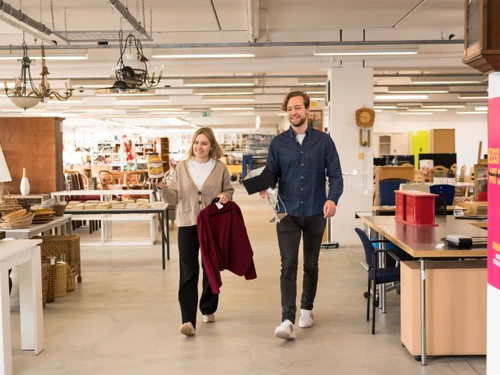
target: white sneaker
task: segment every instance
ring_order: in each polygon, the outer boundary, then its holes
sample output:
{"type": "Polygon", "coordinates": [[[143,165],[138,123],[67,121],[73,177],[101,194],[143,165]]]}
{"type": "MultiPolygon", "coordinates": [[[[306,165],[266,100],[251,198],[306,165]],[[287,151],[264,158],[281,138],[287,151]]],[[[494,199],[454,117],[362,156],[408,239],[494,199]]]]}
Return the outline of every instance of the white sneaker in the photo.
{"type": "Polygon", "coordinates": [[[307,310],[301,309],[301,316],[298,324],[299,328],[309,328],[313,326],[314,324],[313,315],[312,310],[307,310]]]}
{"type": "Polygon", "coordinates": [[[206,314],[208,315],[203,315],[203,322],[206,323],[213,323],[215,322],[215,318],[214,314],[206,314]]]}
{"type": "Polygon", "coordinates": [[[296,334],[293,323],[291,321],[287,319],[287,320],[283,321],[280,326],[277,327],[275,331],[275,336],[282,339],[289,340],[293,340],[296,338],[296,334]]]}
{"type": "Polygon", "coordinates": [[[181,325],[180,331],[181,333],[187,336],[195,336],[196,334],[196,330],[192,324],[191,322],[187,322],[181,325]]]}

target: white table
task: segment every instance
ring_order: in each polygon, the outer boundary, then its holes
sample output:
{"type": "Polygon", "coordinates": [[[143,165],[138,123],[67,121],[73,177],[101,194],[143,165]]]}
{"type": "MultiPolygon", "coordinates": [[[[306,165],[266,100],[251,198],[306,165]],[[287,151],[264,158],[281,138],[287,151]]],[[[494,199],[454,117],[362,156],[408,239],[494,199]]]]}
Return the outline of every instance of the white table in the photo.
{"type": "Polygon", "coordinates": [[[18,265],[19,279],[20,307],[21,337],[21,350],[33,350],[35,354],[39,354],[44,348],[41,273],[41,265],[40,246],[41,240],[2,240],[0,244],[0,290],[1,294],[0,301],[1,314],[0,325],[1,338],[0,343],[0,375],[12,375],[12,352],[8,271],[18,265]]]}
{"type": "Polygon", "coordinates": [[[128,190],[114,189],[112,190],[80,190],[60,191],[51,193],[51,197],[57,200],[62,200],[60,199],[66,196],[99,196],[101,201],[111,200],[113,195],[149,195],[149,201],[152,202],[154,201],[153,194],[154,196],[154,190],[128,190]]]}
{"type": "Polygon", "coordinates": [[[71,234],[71,215],[66,215],[59,217],[55,217],[55,219],[47,223],[43,224],[31,224],[28,228],[24,229],[6,229],[0,228],[0,230],[5,232],[7,238],[22,239],[28,239],[40,234],[53,230],[57,228],[58,230],[58,234],[71,234]]]}

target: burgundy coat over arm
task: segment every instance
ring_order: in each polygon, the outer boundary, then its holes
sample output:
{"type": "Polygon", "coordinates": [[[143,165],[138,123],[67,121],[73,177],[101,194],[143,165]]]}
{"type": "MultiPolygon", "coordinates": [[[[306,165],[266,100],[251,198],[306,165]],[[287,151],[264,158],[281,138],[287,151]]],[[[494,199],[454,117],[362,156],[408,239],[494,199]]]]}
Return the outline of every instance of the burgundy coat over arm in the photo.
{"type": "Polygon", "coordinates": [[[197,219],[197,227],[203,264],[204,264],[208,279],[213,293],[219,293],[222,282],[220,272],[226,269],[239,276],[245,276],[245,280],[254,279],[257,277],[253,260],[253,251],[247,233],[242,214],[240,209],[235,203],[230,201],[220,209],[213,203],[201,211],[197,219]]]}

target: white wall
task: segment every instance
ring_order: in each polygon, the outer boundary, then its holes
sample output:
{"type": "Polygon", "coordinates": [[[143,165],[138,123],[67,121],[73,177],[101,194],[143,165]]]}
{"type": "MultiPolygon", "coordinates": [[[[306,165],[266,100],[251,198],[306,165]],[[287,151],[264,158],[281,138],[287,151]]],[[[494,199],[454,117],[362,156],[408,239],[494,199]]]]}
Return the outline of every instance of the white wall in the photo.
{"type": "Polygon", "coordinates": [[[373,129],[373,133],[383,133],[408,132],[408,142],[410,142],[410,133],[414,131],[436,129],[447,129],[451,128],[455,129],[455,148],[457,155],[457,164],[459,168],[464,164],[469,168],[477,163],[477,156],[479,141],[483,141],[482,150],[482,154],[487,154],[488,132],[487,115],[458,115],[452,112],[435,113],[432,115],[403,115],[397,114],[393,111],[376,112],[376,120],[373,129]]]}

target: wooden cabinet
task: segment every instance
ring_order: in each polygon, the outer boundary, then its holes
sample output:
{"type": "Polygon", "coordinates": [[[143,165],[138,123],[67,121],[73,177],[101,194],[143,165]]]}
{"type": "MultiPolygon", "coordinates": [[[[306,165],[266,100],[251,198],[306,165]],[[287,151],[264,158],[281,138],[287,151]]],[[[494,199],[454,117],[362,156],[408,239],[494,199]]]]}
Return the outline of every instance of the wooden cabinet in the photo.
{"type": "Polygon", "coordinates": [[[430,131],[430,153],[455,153],[455,129],[434,129],[430,131]]]}
{"type": "Polygon", "coordinates": [[[35,194],[47,193],[64,189],[64,182],[62,152],[63,145],[61,128],[63,119],[59,118],[36,117],[32,118],[28,117],[13,118],[0,118],[0,142],[13,182],[6,182],[5,187],[13,194],[20,193],[20,183],[23,168],[25,167],[30,184],[30,193],[35,194]]]}
{"type": "MultiPolygon", "coordinates": [[[[487,277],[486,260],[463,260],[461,261],[427,261],[426,281],[427,355],[486,355],[486,307],[487,277]]],[[[412,355],[421,355],[420,302],[420,265],[418,261],[406,261],[401,263],[401,341],[412,355]]]]}
{"type": "Polygon", "coordinates": [[[374,155],[379,155],[379,157],[390,155],[404,155],[408,154],[408,146],[407,133],[374,133],[375,140],[375,144],[374,155]]]}

